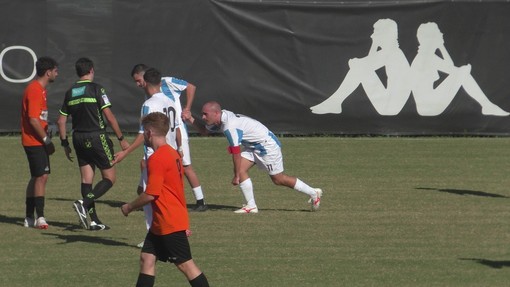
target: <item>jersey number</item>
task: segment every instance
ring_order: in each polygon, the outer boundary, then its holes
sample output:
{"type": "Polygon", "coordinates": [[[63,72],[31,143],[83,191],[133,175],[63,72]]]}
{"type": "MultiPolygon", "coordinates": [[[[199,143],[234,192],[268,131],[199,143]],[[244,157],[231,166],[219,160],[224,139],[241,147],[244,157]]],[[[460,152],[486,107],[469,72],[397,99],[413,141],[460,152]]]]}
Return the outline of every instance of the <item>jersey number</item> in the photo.
{"type": "Polygon", "coordinates": [[[163,111],[169,119],[170,121],[170,131],[173,132],[175,131],[176,125],[176,112],[174,108],[175,107],[170,106],[170,107],[163,108],[163,111]]]}

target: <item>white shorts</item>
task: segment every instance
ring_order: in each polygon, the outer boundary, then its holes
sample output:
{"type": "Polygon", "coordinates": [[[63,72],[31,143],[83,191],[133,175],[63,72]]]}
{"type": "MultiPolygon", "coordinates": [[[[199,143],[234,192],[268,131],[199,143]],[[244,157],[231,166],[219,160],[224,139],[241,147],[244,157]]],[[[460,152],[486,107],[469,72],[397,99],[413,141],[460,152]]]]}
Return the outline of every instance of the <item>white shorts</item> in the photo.
{"type": "MultiPolygon", "coordinates": [[[[189,143],[189,139],[186,130],[180,129],[181,131],[181,144],[183,156],[182,158],[183,166],[187,166],[191,165],[191,159],[189,143]]],[[[147,148],[146,153],[147,157],[151,157],[149,156],[152,155],[153,151],[151,148],[147,148]]]]}
{"type": "Polygon", "coordinates": [[[143,191],[144,193],[147,185],[148,178],[147,167],[143,168],[140,175],[139,186],[143,188],[143,191]]]}
{"type": "Polygon", "coordinates": [[[182,158],[183,166],[187,166],[191,165],[191,159],[189,143],[189,139],[187,138],[182,138],[181,143],[182,150],[183,156],[182,158]]]}
{"type": "Polygon", "coordinates": [[[191,159],[189,143],[189,139],[186,126],[181,126],[180,130],[181,132],[181,144],[183,156],[182,158],[183,166],[187,166],[191,165],[191,159]]]}
{"type": "Polygon", "coordinates": [[[266,154],[262,154],[259,150],[257,150],[250,148],[246,148],[241,152],[241,156],[246,159],[256,164],[258,168],[266,171],[270,175],[275,175],[284,172],[283,158],[280,146],[272,139],[268,139],[263,145],[266,154]]]}

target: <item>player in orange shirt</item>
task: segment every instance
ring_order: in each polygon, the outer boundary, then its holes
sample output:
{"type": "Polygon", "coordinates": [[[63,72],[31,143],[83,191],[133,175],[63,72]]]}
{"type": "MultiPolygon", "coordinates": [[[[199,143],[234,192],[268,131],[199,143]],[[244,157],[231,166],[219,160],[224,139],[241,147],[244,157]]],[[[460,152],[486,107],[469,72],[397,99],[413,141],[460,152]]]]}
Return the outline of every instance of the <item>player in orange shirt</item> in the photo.
{"type": "Polygon", "coordinates": [[[47,229],[48,225],[44,216],[44,209],[45,189],[50,171],[50,167],[49,156],[55,152],[55,148],[48,133],[48,112],[46,96],[47,95],[46,86],[55,80],[58,74],[58,64],[54,59],[47,57],[41,57],[35,62],[37,76],[25,89],[22,101],[21,118],[22,144],[28,159],[31,176],[26,189],[26,216],[24,222],[24,227],[35,227],[41,229],[47,229]],[[38,217],[34,217],[34,211],[38,217]]]}
{"type": "Polygon", "coordinates": [[[169,118],[162,113],[156,112],[149,114],[142,119],[145,145],[153,148],[154,152],[147,162],[148,176],[146,191],[130,203],[122,205],[121,210],[125,217],[132,211],[140,208],[151,202],[153,213],[153,220],[144,242],[140,257],[140,271],[136,287],[153,286],[155,281],[155,268],[156,260],[174,263],[179,270],[185,275],[191,286],[196,287],[209,286],[207,278],[193,261],[187,235],[189,228],[189,220],[184,193],[182,160],[178,152],[166,143],[166,137],[169,127],[169,118]]]}

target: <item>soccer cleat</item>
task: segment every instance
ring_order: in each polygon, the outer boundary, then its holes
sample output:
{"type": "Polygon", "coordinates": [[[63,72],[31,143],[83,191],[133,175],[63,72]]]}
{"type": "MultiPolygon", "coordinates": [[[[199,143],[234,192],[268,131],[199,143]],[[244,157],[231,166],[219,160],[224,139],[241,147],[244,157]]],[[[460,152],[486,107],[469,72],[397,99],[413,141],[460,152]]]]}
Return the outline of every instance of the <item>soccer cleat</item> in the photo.
{"type": "Polygon", "coordinates": [[[144,241],[143,241],[138,244],[137,245],[138,248],[143,248],[144,244],[144,241]]]}
{"type": "Polygon", "coordinates": [[[87,214],[86,210],[83,205],[83,201],[82,200],[78,200],[73,203],[73,206],[78,215],[79,221],[83,228],[87,229],[89,228],[87,220],[87,214]]]}
{"type": "Polygon", "coordinates": [[[251,207],[244,205],[243,206],[243,207],[239,209],[234,211],[234,213],[241,214],[254,213],[258,213],[258,209],[255,205],[255,207],[251,207]]]}
{"type": "Polygon", "coordinates": [[[320,205],[321,199],[323,192],[320,188],[314,188],[314,189],[316,193],[316,197],[314,198],[312,197],[309,201],[310,204],[311,202],[311,211],[316,211],[319,209],[320,205]]]}
{"type": "Polygon", "coordinates": [[[208,209],[207,205],[203,204],[204,205],[196,205],[195,208],[190,208],[189,211],[192,212],[203,212],[207,210],[208,209]]]}
{"type": "Polygon", "coordinates": [[[109,230],[110,228],[110,227],[100,222],[91,221],[90,224],[89,230],[96,231],[105,230],[109,230]]]}
{"type": "Polygon", "coordinates": [[[48,229],[48,225],[44,217],[41,217],[37,218],[37,219],[35,223],[35,228],[42,229],[48,229]]]}
{"type": "Polygon", "coordinates": [[[26,217],[24,220],[24,227],[28,228],[31,227],[35,227],[35,219],[30,217],[26,217]]]}

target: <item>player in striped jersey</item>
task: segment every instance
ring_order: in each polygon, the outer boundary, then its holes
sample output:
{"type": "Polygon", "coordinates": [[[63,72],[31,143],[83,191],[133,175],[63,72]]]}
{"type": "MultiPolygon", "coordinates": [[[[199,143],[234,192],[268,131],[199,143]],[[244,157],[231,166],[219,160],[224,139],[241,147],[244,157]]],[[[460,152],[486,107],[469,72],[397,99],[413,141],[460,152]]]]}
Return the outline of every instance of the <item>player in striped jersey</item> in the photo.
{"type": "MultiPolygon", "coordinates": [[[[181,143],[180,122],[177,117],[175,102],[161,92],[161,73],[157,70],[153,68],[149,68],[144,74],[144,90],[147,96],[146,100],[143,104],[141,110],[141,115],[140,119],[151,113],[157,112],[165,114],[169,119],[169,128],[166,137],[166,142],[174,149],[182,153],[181,143]]],[[[146,162],[153,153],[153,148],[144,145],[144,158],[141,163],[142,168],[141,177],[137,191],[138,195],[145,191],[147,184],[147,167],[146,162]]],[[[144,130],[142,124],[140,126],[139,133],[129,148],[116,154],[116,163],[120,162],[123,158],[141,145],[145,141],[143,136],[144,130]]],[[[143,206],[145,216],[147,229],[151,228],[152,220],[152,209],[150,204],[143,206]]],[[[143,242],[138,245],[143,247],[143,242]]]]}
{"type": "MultiPolygon", "coordinates": [[[[184,80],[173,77],[161,77],[161,90],[164,94],[175,102],[176,110],[176,121],[179,121],[181,137],[181,152],[183,156],[184,173],[192,189],[196,202],[196,206],[189,211],[196,211],[201,212],[207,210],[204,195],[199,179],[192,166],[191,159],[188,134],[186,127],[183,123],[182,116],[182,111],[190,111],[194,98],[196,87],[192,84],[184,80]],[[179,99],[184,91],[186,98],[186,103],[183,109],[179,99]]],[[[131,75],[138,87],[145,87],[144,74],[148,67],[143,64],[136,64],[132,70],[131,75]]]]}
{"type": "Polygon", "coordinates": [[[312,188],[298,178],[284,174],[283,161],[279,140],[276,137],[268,128],[258,121],[243,115],[237,114],[227,110],[222,110],[220,104],[211,100],[203,105],[202,112],[202,119],[206,125],[199,124],[189,113],[183,116],[203,134],[208,134],[212,132],[222,132],[226,137],[229,143],[228,150],[232,155],[234,166],[234,176],[232,180],[232,184],[240,187],[246,201],[246,204],[241,208],[235,211],[235,213],[258,213],[258,209],[255,201],[253,190],[253,185],[248,173],[249,169],[255,165],[264,170],[268,173],[274,184],[292,188],[309,196],[311,205],[311,210],[315,211],[319,209],[322,194],[322,190],[318,188],[312,188]]]}

